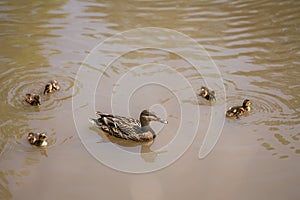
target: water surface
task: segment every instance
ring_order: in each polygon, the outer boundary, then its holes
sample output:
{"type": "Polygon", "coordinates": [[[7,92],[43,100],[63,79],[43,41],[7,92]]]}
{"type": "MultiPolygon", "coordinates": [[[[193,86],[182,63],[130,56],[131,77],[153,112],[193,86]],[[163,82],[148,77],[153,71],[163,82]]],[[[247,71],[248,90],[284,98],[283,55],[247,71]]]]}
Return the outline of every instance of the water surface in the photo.
{"type": "MultiPolygon", "coordinates": [[[[27,199],[39,197],[43,199],[82,199],[88,197],[92,199],[184,199],[299,199],[300,109],[300,81],[300,2],[296,1],[196,1],[133,1],[129,3],[122,1],[52,1],[48,2],[32,1],[26,3],[8,0],[3,0],[1,4],[0,92],[1,96],[0,141],[0,199],[27,199]],[[213,106],[201,99],[187,96],[179,100],[174,94],[188,90],[180,84],[176,87],[166,88],[151,84],[136,90],[124,107],[119,102],[128,95],[121,87],[128,76],[139,77],[135,67],[154,62],[161,66],[168,66],[186,79],[195,92],[205,83],[203,74],[210,73],[208,66],[194,66],[185,59],[174,53],[160,49],[142,49],[126,53],[114,60],[105,71],[100,71],[101,65],[85,66],[95,75],[103,75],[97,84],[94,99],[84,99],[80,108],[86,109],[95,101],[94,108],[105,112],[118,111],[122,114],[128,111],[131,116],[138,118],[140,111],[146,107],[154,108],[170,122],[167,126],[153,125],[160,133],[150,148],[113,139],[91,126],[84,115],[80,121],[85,125],[78,127],[96,140],[86,141],[93,146],[112,144],[119,149],[138,154],[139,161],[150,165],[161,161],[169,152],[160,150],[175,138],[181,123],[189,123],[186,118],[182,118],[181,105],[188,105],[190,110],[200,109],[200,119],[195,139],[191,145],[178,160],[171,165],[155,172],[144,174],[123,173],[105,166],[88,153],[81,141],[73,119],[72,98],[83,93],[94,92],[92,81],[90,89],[76,82],[76,74],[84,60],[100,42],[124,31],[145,27],[155,27],[175,30],[193,39],[204,47],[220,71],[226,98],[219,101],[229,106],[240,104],[246,97],[253,102],[252,110],[249,116],[236,120],[225,119],[220,139],[211,153],[202,160],[198,159],[199,150],[207,131],[213,106]],[[43,93],[44,84],[55,77],[60,83],[62,88],[59,92],[42,97],[42,105],[39,109],[26,104],[23,100],[27,92],[43,93]],[[47,149],[32,148],[26,141],[28,131],[48,131],[49,145],[47,149]],[[119,97],[115,103],[111,101],[112,94],[119,97]],[[203,73],[196,71],[200,67],[203,73]]],[[[115,40],[108,51],[101,51],[105,56],[115,58],[128,44],[115,40]]],[[[169,73],[166,67],[142,76],[169,73]]],[[[185,52],[186,47],[170,49],[185,52]]],[[[174,74],[170,72],[165,80],[171,80],[174,74]]],[[[96,117],[92,111],[87,110],[90,117],[96,117]]],[[[157,43],[164,42],[164,38],[157,38],[157,43]]],[[[224,90],[216,87],[217,94],[224,90]]],[[[108,156],[114,157],[113,148],[108,156]]],[[[88,81],[92,77],[86,76],[84,80],[88,81]]]]}

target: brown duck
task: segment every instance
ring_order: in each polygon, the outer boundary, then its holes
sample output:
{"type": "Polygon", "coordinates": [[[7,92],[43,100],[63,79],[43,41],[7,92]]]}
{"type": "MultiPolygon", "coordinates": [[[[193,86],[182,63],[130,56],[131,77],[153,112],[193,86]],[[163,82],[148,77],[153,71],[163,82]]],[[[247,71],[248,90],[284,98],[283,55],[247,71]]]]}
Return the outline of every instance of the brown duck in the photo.
{"type": "Polygon", "coordinates": [[[138,142],[145,142],[153,140],[156,136],[155,132],[150,126],[150,121],[157,121],[165,124],[169,123],[167,121],[160,118],[154,113],[147,110],[143,110],[140,115],[140,120],[138,120],[133,118],[120,116],[99,112],[95,113],[100,117],[97,119],[89,119],[90,122],[100,129],[115,137],[127,140],[130,140],[138,142]]]}

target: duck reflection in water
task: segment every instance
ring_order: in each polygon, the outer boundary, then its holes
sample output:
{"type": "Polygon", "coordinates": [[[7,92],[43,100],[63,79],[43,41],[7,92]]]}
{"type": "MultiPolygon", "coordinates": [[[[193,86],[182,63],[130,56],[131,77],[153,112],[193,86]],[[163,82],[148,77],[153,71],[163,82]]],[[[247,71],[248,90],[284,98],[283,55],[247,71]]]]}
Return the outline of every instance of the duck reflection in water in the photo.
{"type": "Polygon", "coordinates": [[[155,151],[151,150],[151,147],[154,142],[154,140],[147,142],[136,142],[128,140],[124,140],[119,138],[117,138],[108,134],[103,135],[103,132],[100,133],[95,127],[91,127],[90,129],[92,130],[96,130],[100,136],[101,137],[100,141],[97,141],[97,143],[111,143],[116,144],[120,146],[120,148],[124,149],[128,152],[128,148],[135,148],[139,146],[140,146],[140,155],[142,159],[146,162],[151,163],[155,162],[157,157],[158,156],[163,153],[164,153],[168,152],[166,150],[162,151],[155,151]]]}

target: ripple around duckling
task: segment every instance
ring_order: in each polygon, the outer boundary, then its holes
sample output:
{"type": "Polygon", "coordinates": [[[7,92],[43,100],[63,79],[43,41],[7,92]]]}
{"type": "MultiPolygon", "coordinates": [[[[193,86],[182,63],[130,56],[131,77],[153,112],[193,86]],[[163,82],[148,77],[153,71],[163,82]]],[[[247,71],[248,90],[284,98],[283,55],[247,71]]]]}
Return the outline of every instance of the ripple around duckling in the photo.
{"type": "MultiPolygon", "coordinates": [[[[272,90],[272,94],[267,91],[262,91],[262,92],[251,90],[243,91],[239,89],[235,88],[236,93],[239,98],[237,103],[241,104],[244,98],[246,98],[252,101],[251,110],[249,116],[240,122],[248,124],[250,123],[256,127],[256,130],[263,130],[267,133],[263,137],[261,134],[258,140],[265,149],[272,151],[272,155],[281,158],[286,158],[286,154],[293,155],[295,151],[293,150],[299,148],[297,141],[294,140],[294,136],[297,134],[295,131],[299,130],[300,120],[299,121],[300,116],[299,112],[296,107],[291,104],[288,98],[283,98],[283,95],[278,92],[280,91],[272,90]]],[[[231,99],[229,96],[229,100],[231,99]]]]}
{"type": "Polygon", "coordinates": [[[40,133],[45,132],[47,136],[47,147],[44,149],[51,149],[57,146],[59,146],[67,143],[68,141],[73,139],[73,136],[64,137],[60,137],[57,133],[55,129],[51,128],[30,128],[26,127],[28,128],[21,128],[19,131],[19,133],[16,133],[14,137],[14,143],[21,146],[20,148],[18,147],[21,151],[31,152],[32,146],[36,147],[35,146],[30,144],[27,138],[29,132],[40,133]]]}
{"type": "Polygon", "coordinates": [[[45,132],[47,136],[47,141],[48,143],[47,148],[51,148],[60,143],[61,142],[57,141],[56,133],[55,133],[54,129],[42,129],[44,130],[38,129],[27,129],[29,128],[21,130],[22,134],[22,135],[16,138],[15,143],[18,145],[20,145],[24,148],[20,148],[24,151],[27,151],[29,147],[33,146],[29,143],[29,142],[27,138],[29,132],[40,133],[45,132]]]}
{"type": "MultiPolygon", "coordinates": [[[[73,88],[74,84],[74,78],[67,76],[55,76],[48,78],[43,75],[47,72],[27,69],[26,70],[21,67],[14,70],[10,70],[5,74],[13,72],[14,76],[5,75],[3,78],[3,84],[8,86],[0,88],[1,95],[3,96],[3,101],[7,104],[14,110],[21,110],[25,109],[29,116],[31,112],[46,111],[56,109],[61,106],[63,101],[68,99],[72,97],[73,88]],[[25,93],[31,93],[40,94],[42,101],[40,107],[32,106],[25,102],[25,93]],[[50,94],[43,95],[43,91],[45,86],[51,79],[56,79],[59,83],[61,89],[50,94]],[[10,79],[7,77],[14,77],[14,80],[10,79]]],[[[75,89],[75,95],[77,90],[75,89]]]]}
{"type": "Polygon", "coordinates": [[[296,109],[291,106],[288,101],[280,96],[275,94],[271,94],[267,92],[262,92],[249,90],[245,91],[239,90],[235,92],[239,100],[233,102],[230,97],[228,97],[227,104],[229,107],[238,104],[242,104],[243,100],[247,98],[252,102],[250,114],[251,118],[255,118],[251,120],[255,125],[261,124],[269,125],[271,129],[283,123],[286,124],[295,124],[293,125],[299,124],[299,118],[294,117],[292,116],[299,115],[296,109]]]}
{"type": "MultiPolygon", "coordinates": [[[[57,80],[60,86],[60,90],[59,91],[55,91],[52,93],[44,95],[42,95],[42,105],[40,106],[42,111],[44,111],[56,109],[60,107],[64,101],[69,99],[73,97],[72,96],[77,94],[79,89],[80,88],[75,88],[73,92],[74,83],[74,79],[72,77],[62,76],[57,76],[56,75],[55,80],[57,80]],[[73,93],[74,91],[74,95],[73,93]]],[[[48,82],[46,81],[44,85],[48,82]]]]}

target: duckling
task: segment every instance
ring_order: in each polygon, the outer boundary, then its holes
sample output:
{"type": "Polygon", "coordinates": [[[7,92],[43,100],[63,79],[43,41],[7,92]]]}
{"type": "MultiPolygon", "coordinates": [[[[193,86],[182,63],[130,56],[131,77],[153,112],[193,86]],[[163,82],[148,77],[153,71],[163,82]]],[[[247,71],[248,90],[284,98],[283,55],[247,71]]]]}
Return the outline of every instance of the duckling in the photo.
{"type": "Polygon", "coordinates": [[[228,109],[226,113],[226,117],[229,117],[237,119],[241,116],[250,111],[251,110],[250,105],[252,104],[250,100],[246,99],[243,102],[242,106],[235,106],[228,109]]]}
{"type": "Polygon", "coordinates": [[[30,144],[33,145],[41,147],[46,147],[47,145],[47,138],[46,133],[35,133],[32,132],[28,133],[28,134],[27,138],[30,144]]]}
{"type": "Polygon", "coordinates": [[[25,97],[26,97],[25,100],[25,101],[31,105],[36,106],[42,105],[41,104],[41,99],[40,95],[31,93],[27,93],[25,97]]]}
{"type": "Polygon", "coordinates": [[[211,102],[212,101],[216,101],[216,97],[215,97],[216,95],[214,91],[212,90],[210,90],[206,87],[202,86],[201,89],[201,91],[199,95],[200,96],[211,102]]]}
{"type": "Polygon", "coordinates": [[[167,124],[168,122],[156,116],[156,114],[147,110],[143,110],[140,115],[140,120],[128,117],[124,117],[100,112],[95,113],[100,117],[97,119],[89,119],[90,122],[100,129],[112,136],[123,139],[127,140],[131,140],[137,142],[147,142],[153,140],[156,136],[155,132],[150,126],[150,121],[158,121],[162,123],[167,124]]]}
{"type": "Polygon", "coordinates": [[[61,88],[60,87],[57,81],[55,80],[51,80],[50,82],[45,85],[44,94],[52,93],[53,91],[57,91],[61,88]]]}

